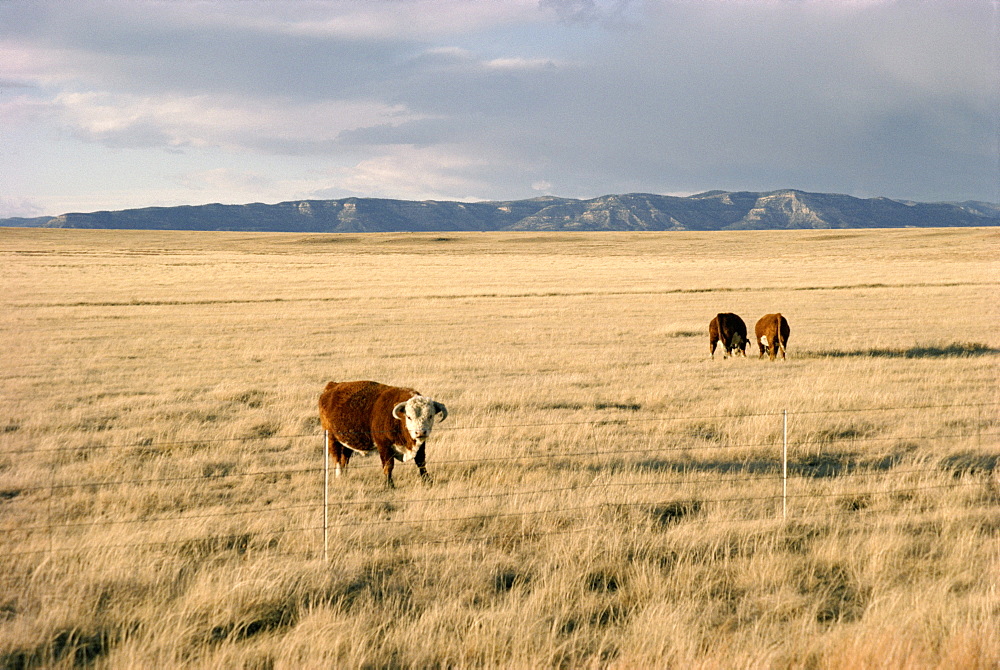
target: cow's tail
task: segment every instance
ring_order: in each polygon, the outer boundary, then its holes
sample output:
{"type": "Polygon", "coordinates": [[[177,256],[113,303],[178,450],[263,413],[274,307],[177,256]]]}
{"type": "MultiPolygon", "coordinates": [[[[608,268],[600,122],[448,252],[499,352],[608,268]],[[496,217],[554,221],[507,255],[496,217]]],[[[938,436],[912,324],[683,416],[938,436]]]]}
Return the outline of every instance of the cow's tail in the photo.
{"type": "MultiPolygon", "coordinates": [[[[718,342],[722,347],[723,359],[729,358],[730,353],[730,347],[723,327],[724,321],[724,317],[723,313],[718,313],[715,318],[716,327],[718,342]]],[[[713,359],[714,357],[714,344],[712,349],[713,359]]]]}

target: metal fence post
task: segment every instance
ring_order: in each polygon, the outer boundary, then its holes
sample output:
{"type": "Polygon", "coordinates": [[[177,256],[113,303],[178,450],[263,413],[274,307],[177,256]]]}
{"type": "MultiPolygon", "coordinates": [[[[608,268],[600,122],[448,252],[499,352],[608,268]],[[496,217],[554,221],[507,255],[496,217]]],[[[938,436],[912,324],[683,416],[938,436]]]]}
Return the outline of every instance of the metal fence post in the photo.
{"type": "Polygon", "coordinates": [[[324,430],[324,483],[323,514],[323,561],[328,562],[328,512],[329,490],[329,456],[330,452],[329,443],[329,432],[324,430]]]}
{"type": "Polygon", "coordinates": [[[47,504],[48,508],[47,520],[48,530],[49,552],[49,560],[53,560],[54,548],[54,521],[53,500],[55,495],[56,465],[54,458],[50,466],[50,484],[47,504]]]}
{"type": "Polygon", "coordinates": [[[783,513],[783,520],[787,520],[787,480],[788,460],[787,453],[788,449],[787,416],[787,409],[783,411],[783,453],[782,457],[783,485],[782,505],[783,513]]]}

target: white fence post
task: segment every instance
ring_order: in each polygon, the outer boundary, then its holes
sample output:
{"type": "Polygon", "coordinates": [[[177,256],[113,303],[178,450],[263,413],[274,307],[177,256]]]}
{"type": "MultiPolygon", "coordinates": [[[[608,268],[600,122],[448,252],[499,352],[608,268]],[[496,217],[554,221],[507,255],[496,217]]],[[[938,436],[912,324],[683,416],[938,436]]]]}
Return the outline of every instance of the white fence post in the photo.
{"type": "Polygon", "coordinates": [[[782,495],[783,520],[787,520],[787,473],[788,467],[787,449],[788,445],[787,434],[787,409],[783,411],[783,454],[782,458],[783,474],[783,497],[782,495]]]}
{"type": "Polygon", "coordinates": [[[324,498],[323,505],[324,509],[323,514],[323,561],[328,562],[328,511],[329,489],[329,432],[325,430],[324,451],[324,498]]]}
{"type": "Polygon", "coordinates": [[[49,560],[53,560],[54,548],[54,523],[53,500],[55,493],[56,469],[56,463],[54,459],[50,465],[50,484],[47,504],[48,508],[48,520],[49,560]]]}

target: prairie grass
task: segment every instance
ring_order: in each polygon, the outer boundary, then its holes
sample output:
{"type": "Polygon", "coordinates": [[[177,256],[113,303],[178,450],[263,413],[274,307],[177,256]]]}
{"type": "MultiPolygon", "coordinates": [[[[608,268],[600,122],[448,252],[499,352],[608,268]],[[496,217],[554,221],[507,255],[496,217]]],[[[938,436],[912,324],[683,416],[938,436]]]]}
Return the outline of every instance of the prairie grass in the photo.
{"type": "Polygon", "coordinates": [[[0,229],[0,568],[0,667],[357,667],[994,668],[1000,665],[1000,393],[1000,232],[994,229],[695,233],[317,235],[0,229]],[[429,439],[428,467],[436,483],[426,488],[408,463],[397,468],[397,490],[384,490],[377,459],[357,458],[330,490],[328,561],[323,561],[323,444],[315,403],[327,380],[371,379],[414,387],[448,405],[450,416],[429,439]],[[739,313],[751,329],[759,315],[780,310],[791,324],[787,361],[708,358],[707,323],[723,310],[739,313]],[[782,444],[784,411],[788,420],[787,518],[783,517],[782,444]]]}

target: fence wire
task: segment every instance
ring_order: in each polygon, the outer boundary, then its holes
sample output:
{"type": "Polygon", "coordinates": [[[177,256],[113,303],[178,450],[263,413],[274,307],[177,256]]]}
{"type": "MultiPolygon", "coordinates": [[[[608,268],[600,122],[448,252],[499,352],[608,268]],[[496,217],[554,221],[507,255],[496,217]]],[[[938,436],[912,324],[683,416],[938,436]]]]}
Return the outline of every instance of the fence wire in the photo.
{"type": "MultiPolygon", "coordinates": [[[[673,476],[520,489],[398,499],[383,491],[370,498],[335,501],[341,516],[359,514],[367,506],[390,505],[393,511],[416,508],[432,512],[415,518],[371,519],[345,519],[326,528],[340,534],[390,525],[415,531],[433,524],[484,524],[497,520],[561,516],[583,526],[531,532],[531,537],[588,532],[595,528],[589,515],[609,507],[643,509],[658,505],[688,506],[692,509],[729,504],[757,505],[770,515],[736,521],[758,521],[775,516],[767,505],[781,502],[781,494],[713,498],[681,497],[669,489],[709,483],[736,486],[745,484],[782,481],[780,458],[743,464],[714,477],[707,471],[698,472],[698,461],[679,462],[668,468],[673,476]],[[432,514],[434,505],[491,500],[501,504],[520,499],[575,495],[590,491],[646,493],[657,494],[657,502],[616,500],[530,510],[508,510],[462,515],[432,514]]],[[[280,550],[269,545],[278,537],[324,531],[323,524],[181,539],[102,544],[73,541],[73,546],[56,546],[58,533],[76,533],[117,526],[145,528],[162,523],[182,524],[213,519],[322,513],[322,501],[283,505],[251,506],[200,513],[76,521],[56,521],[51,507],[57,492],[189,482],[194,488],[211,481],[322,474],[323,467],[290,468],[164,477],[73,482],[53,480],[46,484],[0,489],[0,510],[12,499],[27,493],[49,492],[49,519],[0,527],[0,538],[21,543],[29,538],[48,535],[48,549],[3,552],[10,557],[135,548],[171,548],[201,544],[247,548],[263,545],[262,551],[280,550]]],[[[786,497],[805,511],[809,500],[875,499],[884,496],[905,496],[929,491],[991,486],[996,490],[998,482],[973,475],[979,471],[992,475],[1000,466],[1000,455],[986,464],[952,462],[897,470],[893,463],[849,462],[834,465],[800,462],[792,464],[791,480],[796,489],[786,497]],[[801,487],[820,482],[853,483],[856,488],[848,491],[803,491],[801,487]],[[915,485],[901,480],[928,474],[951,474],[951,482],[915,485]]],[[[444,459],[431,463],[460,472],[467,464],[569,461],[607,457],[618,459],[634,455],[729,450],[781,449],[781,438],[776,441],[702,445],[661,445],[638,448],[585,450],[542,454],[521,454],[444,459]]],[[[0,456],[70,452],[104,449],[147,449],[269,440],[313,440],[322,452],[323,437],[320,432],[235,438],[153,441],[146,439],[129,444],[100,443],[84,446],[0,451],[0,456]]],[[[974,432],[898,436],[836,436],[787,442],[791,452],[843,442],[855,444],[997,438],[1000,433],[978,429],[974,432]]],[[[440,427],[439,432],[489,431],[567,426],[595,428],[609,424],[608,416],[601,419],[440,427]]],[[[999,402],[795,411],[790,416],[871,412],[998,408],[999,402]]],[[[781,411],[759,413],[645,417],[615,417],[610,424],[623,425],[783,416],[781,411]]],[[[489,541],[490,535],[472,533],[456,538],[391,538],[374,547],[437,545],[489,541]]],[[[787,522],[828,519],[835,515],[876,515],[877,509],[866,503],[853,509],[796,514],[787,522]]],[[[984,502],[983,508],[969,512],[1000,515],[1000,502],[984,502]]],[[[686,523],[715,523],[719,520],[700,521],[698,513],[684,514],[686,523]]],[[[324,552],[313,547],[305,552],[316,557],[324,552]]],[[[696,439],[692,436],[672,432],[669,436],[696,439]]]]}
{"type": "MultiPolygon", "coordinates": [[[[435,427],[435,433],[504,430],[539,427],[625,425],[689,421],[726,420],[782,416],[782,411],[775,411],[728,414],[686,415],[665,415],[650,417],[604,416],[599,419],[578,419],[547,422],[523,422],[450,426],[435,427]]],[[[110,449],[163,449],[188,446],[205,446],[216,444],[318,438],[322,433],[309,432],[289,434],[259,435],[225,438],[209,438],[186,440],[162,440],[142,439],[128,443],[95,443],[75,446],[12,450],[0,450],[0,456],[69,452],[76,453],[93,450],[110,449]]],[[[938,409],[1000,408],[1000,402],[982,402],[958,404],[933,404],[898,406],[859,407],[835,409],[790,411],[789,416],[823,414],[857,414],[871,412],[910,411],[938,409]]],[[[586,406],[568,411],[585,411],[586,406]]]]}

